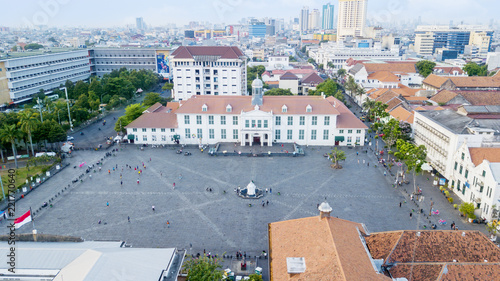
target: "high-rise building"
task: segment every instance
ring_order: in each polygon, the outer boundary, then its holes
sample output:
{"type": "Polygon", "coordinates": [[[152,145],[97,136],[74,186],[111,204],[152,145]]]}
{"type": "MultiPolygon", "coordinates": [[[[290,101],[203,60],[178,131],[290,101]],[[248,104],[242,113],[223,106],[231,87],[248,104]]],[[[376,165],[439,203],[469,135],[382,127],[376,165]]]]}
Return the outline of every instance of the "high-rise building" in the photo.
{"type": "Polygon", "coordinates": [[[428,26],[418,26],[415,31],[415,52],[421,55],[432,55],[439,49],[445,49],[455,51],[459,54],[463,54],[467,46],[474,46],[477,50],[479,56],[486,57],[487,53],[491,50],[491,39],[493,35],[493,31],[485,26],[478,26],[462,25],[450,27],[451,26],[442,26],[430,25],[428,26]]]}
{"type": "Polygon", "coordinates": [[[249,37],[266,37],[267,27],[264,22],[257,22],[248,26],[249,33],[249,37]]]}
{"type": "Polygon", "coordinates": [[[302,33],[307,32],[308,28],[309,20],[309,8],[306,6],[304,6],[301,11],[300,20],[300,32],[302,33]]]}
{"type": "Polygon", "coordinates": [[[337,29],[337,35],[338,39],[342,40],[350,36],[352,37],[363,36],[366,23],[367,5],[367,0],[339,0],[339,9],[337,29]]]}
{"type": "Polygon", "coordinates": [[[309,20],[308,29],[311,30],[317,30],[321,28],[321,15],[319,10],[317,9],[315,9],[311,11],[309,15],[309,20]]]}
{"type": "Polygon", "coordinates": [[[140,18],[136,18],[136,28],[139,30],[143,30],[145,29],[145,25],[144,21],[142,17],[138,17],[140,18]]]}
{"type": "Polygon", "coordinates": [[[327,5],[323,5],[322,13],[323,11],[322,18],[322,29],[333,29],[334,27],[334,5],[332,5],[329,3],[325,4],[327,5]]]}

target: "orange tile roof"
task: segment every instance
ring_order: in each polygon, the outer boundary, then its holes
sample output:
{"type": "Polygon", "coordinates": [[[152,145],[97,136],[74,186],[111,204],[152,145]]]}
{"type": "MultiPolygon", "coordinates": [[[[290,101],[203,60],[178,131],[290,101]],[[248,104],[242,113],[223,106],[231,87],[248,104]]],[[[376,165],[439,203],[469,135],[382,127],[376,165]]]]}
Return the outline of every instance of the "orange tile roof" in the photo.
{"type": "Polygon", "coordinates": [[[403,101],[397,97],[395,97],[393,98],[387,102],[385,103],[389,106],[386,108],[386,112],[389,112],[399,105],[403,103],[403,101]]]}
{"type": "MultiPolygon", "coordinates": [[[[259,110],[266,112],[272,112],[277,115],[290,115],[294,114],[315,115],[338,115],[339,111],[334,107],[325,99],[320,96],[264,96],[262,105],[259,110]],[[307,105],[311,105],[313,112],[306,112],[307,105]],[[287,112],[283,114],[282,109],[283,105],[287,105],[287,112]]],[[[241,114],[242,111],[246,112],[253,111],[255,107],[251,102],[252,96],[212,96],[205,95],[201,96],[193,96],[184,102],[180,108],[176,110],[176,113],[187,114],[191,114],[195,113],[202,114],[241,114]],[[233,109],[231,113],[226,112],[226,108],[229,103],[233,109]],[[203,113],[202,107],[205,103],[207,106],[207,111],[203,113]]]]}
{"type": "Polygon", "coordinates": [[[417,96],[408,96],[410,97],[405,97],[406,100],[411,101],[427,101],[428,99],[427,97],[417,96]]]}
{"type": "Polygon", "coordinates": [[[417,73],[416,66],[415,67],[416,63],[415,61],[411,62],[399,62],[377,63],[363,63],[367,72],[369,73],[373,73],[379,71],[388,71],[394,73],[400,74],[417,73]]]}
{"type": "Polygon", "coordinates": [[[403,96],[403,97],[414,96],[415,96],[416,93],[425,89],[419,88],[416,89],[410,88],[402,84],[398,84],[399,88],[392,88],[393,91],[403,96]]]}
{"type": "Polygon", "coordinates": [[[177,128],[177,115],[173,112],[168,113],[164,112],[155,112],[153,113],[145,113],[129,124],[124,128],[177,128]]]}
{"type": "Polygon", "coordinates": [[[383,94],[378,98],[375,100],[382,103],[386,103],[392,99],[392,98],[400,96],[396,93],[395,93],[391,90],[383,94]]]}
{"type": "Polygon", "coordinates": [[[331,96],[326,99],[326,100],[336,108],[340,114],[340,115],[337,116],[337,128],[349,128],[364,129],[368,129],[368,127],[358,118],[341,102],[335,98],[331,96]]]}
{"type": "Polygon", "coordinates": [[[434,66],[434,71],[438,70],[442,71],[439,73],[453,74],[454,71],[457,71],[459,75],[460,74],[464,74],[464,71],[459,67],[440,67],[436,66],[435,68],[434,66]]]}
{"type": "Polygon", "coordinates": [[[377,274],[374,270],[369,257],[358,234],[358,230],[363,231],[363,225],[333,217],[321,219],[317,216],[313,217],[277,222],[269,224],[270,263],[271,281],[300,280],[331,281],[340,280],[391,280],[382,274],[377,274]],[[306,269],[304,273],[290,275],[287,271],[286,257],[301,257],[305,258],[306,269]]]}
{"type": "Polygon", "coordinates": [[[448,77],[439,76],[434,74],[431,74],[423,80],[423,84],[426,84],[438,89],[440,89],[443,84],[448,80],[448,77]]]}
{"type": "Polygon", "coordinates": [[[392,117],[400,121],[403,121],[412,124],[413,122],[414,117],[414,113],[407,110],[402,106],[398,106],[388,113],[392,116],[392,117]]]}
{"type": "Polygon", "coordinates": [[[458,281],[493,280],[500,280],[500,263],[489,263],[474,264],[466,263],[447,263],[446,266],[447,271],[446,273],[442,270],[438,280],[441,281],[458,281]]]}
{"type": "Polygon", "coordinates": [[[459,77],[453,76],[447,77],[439,76],[434,74],[430,74],[423,82],[423,83],[439,89],[441,88],[443,84],[449,80],[458,88],[500,88],[500,77],[494,76],[490,77],[468,76],[457,76],[459,77]]]}
{"type": "Polygon", "coordinates": [[[413,109],[416,111],[420,111],[435,110],[444,110],[444,108],[440,106],[429,106],[425,105],[427,106],[419,106],[413,109]]]}
{"type": "Polygon", "coordinates": [[[432,97],[431,100],[437,103],[446,103],[450,101],[458,95],[457,93],[452,91],[446,90],[442,90],[432,97]]]}
{"type": "Polygon", "coordinates": [[[392,73],[392,72],[384,70],[380,71],[378,71],[371,74],[367,77],[368,79],[372,80],[376,80],[382,82],[398,82],[400,81],[399,77],[392,73]]]}
{"type": "Polygon", "coordinates": [[[438,278],[443,268],[444,264],[440,263],[432,263],[420,264],[396,264],[388,270],[393,278],[404,278],[407,280],[418,281],[422,280],[423,281],[434,281],[439,280],[438,278]],[[411,279],[408,277],[411,276],[411,279]]]}
{"type": "Polygon", "coordinates": [[[474,165],[477,166],[483,162],[483,160],[487,160],[491,163],[496,163],[500,162],[500,148],[490,147],[479,147],[477,148],[469,148],[469,152],[471,157],[471,159],[474,165]]]}

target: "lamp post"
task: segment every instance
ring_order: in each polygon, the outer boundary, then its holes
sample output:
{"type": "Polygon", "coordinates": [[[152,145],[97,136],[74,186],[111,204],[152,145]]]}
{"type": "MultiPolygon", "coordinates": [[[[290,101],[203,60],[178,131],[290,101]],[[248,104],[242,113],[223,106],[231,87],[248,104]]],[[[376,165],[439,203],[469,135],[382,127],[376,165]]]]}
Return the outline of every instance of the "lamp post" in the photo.
{"type": "Polygon", "coordinates": [[[63,87],[65,91],[66,100],[67,102],[68,114],[70,126],[71,131],[73,131],[73,126],[70,114],[69,100],[68,98],[67,87],[63,87]]]}

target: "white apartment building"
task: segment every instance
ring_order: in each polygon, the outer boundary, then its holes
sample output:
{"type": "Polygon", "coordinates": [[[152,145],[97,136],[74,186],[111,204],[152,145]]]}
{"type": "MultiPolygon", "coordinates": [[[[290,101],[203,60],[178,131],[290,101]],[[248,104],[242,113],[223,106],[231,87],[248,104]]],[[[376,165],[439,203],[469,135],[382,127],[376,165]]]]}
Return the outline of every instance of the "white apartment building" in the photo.
{"type": "Polygon", "coordinates": [[[479,147],[477,148],[469,147],[465,141],[455,153],[452,173],[448,185],[453,192],[459,196],[462,201],[474,203],[478,217],[483,218],[490,222],[493,219],[498,219],[498,214],[500,198],[500,148],[491,148],[479,147]]]}
{"type": "Polygon", "coordinates": [[[358,37],[364,35],[364,29],[366,25],[367,5],[367,0],[339,0],[339,6],[337,30],[337,37],[339,40],[343,40],[347,37],[358,37]]]}
{"type": "Polygon", "coordinates": [[[170,60],[170,66],[174,82],[173,96],[176,101],[182,100],[186,100],[195,95],[223,95],[238,96],[247,94],[246,77],[246,57],[238,47],[219,46],[215,47],[199,46],[181,46],[171,53],[170,60]]]}
{"type": "Polygon", "coordinates": [[[318,9],[314,9],[310,12],[309,17],[308,29],[311,30],[317,30],[321,29],[321,14],[319,10],[318,9]]]}
{"type": "Polygon", "coordinates": [[[434,52],[434,36],[433,32],[423,32],[425,33],[420,33],[415,35],[415,38],[414,51],[419,54],[423,56],[432,56],[434,52]]]}
{"type": "Polygon", "coordinates": [[[49,93],[54,89],[58,88],[68,80],[75,82],[81,80],[85,80],[89,78],[91,73],[90,64],[90,58],[88,50],[73,51],[50,54],[24,57],[0,61],[0,104],[9,103],[19,103],[30,100],[32,96],[43,89],[45,93],[49,93]]]}
{"type": "Polygon", "coordinates": [[[259,145],[264,146],[271,146],[275,143],[296,143],[302,145],[330,146],[335,145],[345,146],[364,145],[365,139],[366,126],[343,104],[333,97],[309,96],[262,96],[262,81],[257,79],[253,83],[253,96],[221,96],[195,95],[187,100],[176,103],[169,103],[165,108],[158,104],[152,107],[140,117],[126,127],[129,139],[134,139],[136,144],[171,144],[177,141],[182,144],[198,145],[203,144],[215,144],[221,142],[239,143],[243,146],[259,145]]]}
{"type": "Polygon", "coordinates": [[[114,70],[118,70],[123,67],[125,67],[130,70],[138,70],[145,69],[157,72],[156,49],[130,49],[108,48],[97,48],[90,51],[93,72],[98,76],[101,77],[105,74],[109,74],[114,70]]]}
{"type": "Polygon", "coordinates": [[[494,145],[498,138],[499,129],[497,119],[474,119],[451,110],[441,110],[439,111],[416,111],[414,119],[414,129],[415,143],[418,145],[425,145],[427,149],[427,158],[431,166],[447,179],[450,179],[453,173],[453,165],[454,154],[463,143],[467,142],[468,147],[477,147],[494,145]]]}
{"type": "Polygon", "coordinates": [[[320,47],[316,50],[309,50],[309,56],[315,60],[319,64],[323,64],[326,68],[328,62],[332,62],[336,70],[343,68],[346,69],[346,61],[351,58],[357,60],[368,59],[366,60],[377,59],[386,61],[390,60],[395,61],[401,60],[402,58],[399,53],[399,48],[393,48],[390,50],[382,50],[380,43],[374,45],[374,47],[364,48],[355,48],[345,47],[342,42],[329,42],[325,43],[322,43],[320,47]]]}

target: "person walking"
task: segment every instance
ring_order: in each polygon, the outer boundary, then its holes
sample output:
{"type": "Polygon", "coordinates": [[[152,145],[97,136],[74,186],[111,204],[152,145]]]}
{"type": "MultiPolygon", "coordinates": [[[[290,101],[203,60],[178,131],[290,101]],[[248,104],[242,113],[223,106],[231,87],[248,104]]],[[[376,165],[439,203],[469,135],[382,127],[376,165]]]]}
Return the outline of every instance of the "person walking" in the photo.
{"type": "Polygon", "coordinates": [[[169,228],[170,224],[168,220],[167,221],[167,228],[169,228]]]}
{"type": "Polygon", "coordinates": [[[153,213],[155,210],[155,206],[153,204],[152,209],[153,213]]]}
{"type": "Polygon", "coordinates": [[[270,194],[272,194],[272,188],[270,188],[269,191],[270,194]]]}
{"type": "Polygon", "coordinates": [[[137,178],[137,184],[139,184],[139,178],[137,178]]]}
{"type": "Polygon", "coordinates": [[[175,181],[173,184],[173,188],[175,191],[175,181]]]}
{"type": "Polygon", "coordinates": [[[384,176],[386,176],[387,175],[385,170],[384,172],[384,176]]]}
{"type": "Polygon", "coordinates": [[[402,206],[402,202],[400,202],[399,205],[400,209],[402,206]]]}
{"type": "Polygon", "coordinates": [[[412,219],[412,212],[410,212],[410,219],[412,219]]]}
{"type": "Polygon", "coordinates": [[[123,185],[123,181],[121,181],[121,187],[123,185]]]}
{"type": "Polygon", "coordinates": [[[266,205],[270,204],[269,203],[268,199],[266,202],[266,205]]]}
{"type": "Polygon", "coordinates": [[[128,221],[130,224],[130,216],[128,216],[128,221]]]}
{"type": "Polygon", "coordinates": [[[109,207],[109,202],[106,202],[106,206],[109,207]]]}

